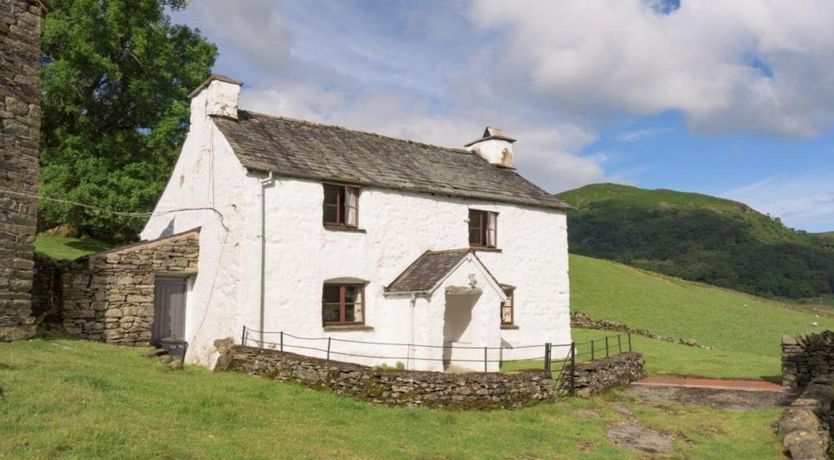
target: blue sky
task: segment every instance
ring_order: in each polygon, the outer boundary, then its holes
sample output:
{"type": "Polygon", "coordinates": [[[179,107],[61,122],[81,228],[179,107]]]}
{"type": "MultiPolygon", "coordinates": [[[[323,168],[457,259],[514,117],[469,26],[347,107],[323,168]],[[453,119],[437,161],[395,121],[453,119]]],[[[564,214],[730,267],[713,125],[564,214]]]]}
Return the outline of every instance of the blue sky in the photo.
{"type": "Polygon", "coordinates": [[[192,0],[185,10],[174,13],[174,20],[200,29],[221,51],[214,71],[245,81],[241,105],[253,110],[335,124],[448,146],[460,146],[479,136],[485,125],[500,127],[518,140],[515,147],[517,168],[536,183],[553,192],[602,181],[701,192],[741,200],[794,226],[811,231],[834,230],[834,27],[834,10],[826,0],[799,2],[683,0],[602,0],[574,1],[428,0],[424,1],[318,0],[192,0]]]}

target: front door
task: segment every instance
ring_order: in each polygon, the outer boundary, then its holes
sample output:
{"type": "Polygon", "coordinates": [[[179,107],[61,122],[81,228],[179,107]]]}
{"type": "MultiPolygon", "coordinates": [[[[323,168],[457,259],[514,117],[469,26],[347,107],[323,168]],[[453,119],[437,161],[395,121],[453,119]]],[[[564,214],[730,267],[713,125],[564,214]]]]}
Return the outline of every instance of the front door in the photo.
{"type": "Polygon", "coordinates": [[[151,344],[159,345],[161,339],[170,338],[184,341],[185,331],[186,278],[162,277],[157,277],[155,281],[155,308],[151,344]]]}

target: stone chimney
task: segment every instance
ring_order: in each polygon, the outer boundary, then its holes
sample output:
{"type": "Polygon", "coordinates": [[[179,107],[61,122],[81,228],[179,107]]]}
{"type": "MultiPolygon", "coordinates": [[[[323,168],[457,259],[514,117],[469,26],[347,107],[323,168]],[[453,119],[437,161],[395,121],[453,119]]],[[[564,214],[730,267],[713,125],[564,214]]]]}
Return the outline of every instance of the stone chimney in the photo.
{"type": "Polygon", "coordinates": [[[238,110],[240,90],[243,82],[221,75],[213,74],[201,84],[193,91],[188,95],[191,99],[191,113],[192,123],[195,123],[195,116],[200,118],[212,115],[238,119],[238,110]]]}
{"type": "Polygon", "coordinates": [[[465,145],[466,149],[479,155],[491,164],[509,168],[513,167],[513,154],[512,145],[516,140],[503,133],[500,129],[487,127],[484,132],[482,138],[469,143],[465,145]]]}

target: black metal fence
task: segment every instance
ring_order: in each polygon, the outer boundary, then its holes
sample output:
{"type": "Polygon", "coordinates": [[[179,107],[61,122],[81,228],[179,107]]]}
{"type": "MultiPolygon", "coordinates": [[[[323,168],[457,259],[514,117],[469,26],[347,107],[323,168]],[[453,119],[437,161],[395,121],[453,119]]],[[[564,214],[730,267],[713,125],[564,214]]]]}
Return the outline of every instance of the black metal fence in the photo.
{"type": "Polygon", "coordinates": [[[575,343],[576,349],[576,357],[578,361],[594,361],[599,359],[603,359],[623,353],[632,351],[632,342],[630,333],[625,333],[608,336],[584,342],[575,343]]]}
{"type": "Polygon", "coordinates": [[[417,361],[449,363],[464,363],[471,366],[483,366],[483,371],[488,372],[491,364],[497,364],[498,369],[508,367],[512,370],[542,369],[553,374],[559,390],[569,395],[575,395],[575,363],[588,360],[593,361],[632,351],[631,334],[618,334],[580,343],[558,344],[549,343],[519,346],[504,345],[497,347],[466,346],[453,344],[431,345],[395,342],[364,341],[330,337],[306,337],[294,335],[283,331],[258,331],[244,326],[241,335],[241,344],[297,353],[329,360],[343,357],[412,363],[417,361]],[[440,357],[436,350],[441,350],[440,357]]]}

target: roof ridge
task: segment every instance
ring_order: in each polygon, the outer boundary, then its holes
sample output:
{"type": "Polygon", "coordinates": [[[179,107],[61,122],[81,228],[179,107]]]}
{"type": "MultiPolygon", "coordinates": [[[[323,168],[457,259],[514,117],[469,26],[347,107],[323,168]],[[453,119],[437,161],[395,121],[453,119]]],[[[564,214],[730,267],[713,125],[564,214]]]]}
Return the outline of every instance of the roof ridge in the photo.
{"type": "Polygon", "coordinates": [[[330,128],[362,134],[420,146],[440,149],[463,154],[474,154],[474,153],[461,147],[450,147],[433,144],[407,139],[395,137],[334,124],[318,122],[291,117],[284,116],[249,110],[240,109],[238,112],[246,113],[252,115],[262,116],[268,118],[282,120],[327,128],[330,128]]]}

